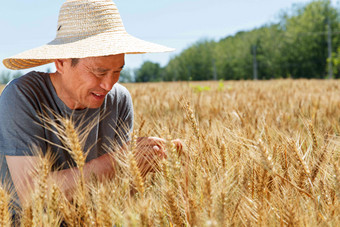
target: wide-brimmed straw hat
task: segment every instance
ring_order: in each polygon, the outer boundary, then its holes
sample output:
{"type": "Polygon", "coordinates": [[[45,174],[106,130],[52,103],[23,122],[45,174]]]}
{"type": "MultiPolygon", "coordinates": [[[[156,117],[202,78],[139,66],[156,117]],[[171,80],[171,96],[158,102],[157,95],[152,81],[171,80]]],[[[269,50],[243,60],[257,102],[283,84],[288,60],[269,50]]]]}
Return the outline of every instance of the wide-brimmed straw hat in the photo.
{"type": "Polygon", "coordinates": [[[47,44],[21,53],[3,60],[3,64],[10,69],[24,69],[42,65],[53,62],[55,59],[80,58],[112,55],[125,53],[126,54],[133,54],[174,51],[174,49],[145,41],[134,37],[127,33],[125,29],[116,5],[110,0],[67,0],[61,7],[58,21],[56,38],[47,44]]]}

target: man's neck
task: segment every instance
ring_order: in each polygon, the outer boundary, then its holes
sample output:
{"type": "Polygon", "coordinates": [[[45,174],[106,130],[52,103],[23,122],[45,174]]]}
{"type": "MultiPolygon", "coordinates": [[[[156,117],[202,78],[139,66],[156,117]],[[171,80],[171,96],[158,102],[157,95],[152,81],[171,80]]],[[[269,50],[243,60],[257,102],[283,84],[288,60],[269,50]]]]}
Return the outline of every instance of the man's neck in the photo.
{"type": "Polygon", "coordinates": [[[61,86],[61,82],[60,80],[62,75],[60,73],[57,72],[53,73],[49,73],[50,79],[55,90],[57,95],[60,99],[68,108],[73,109],[78,109],[77,106],[77,105],[72,104],[69,100],[64,94],[65,94],[63,86],[61,86]]]}

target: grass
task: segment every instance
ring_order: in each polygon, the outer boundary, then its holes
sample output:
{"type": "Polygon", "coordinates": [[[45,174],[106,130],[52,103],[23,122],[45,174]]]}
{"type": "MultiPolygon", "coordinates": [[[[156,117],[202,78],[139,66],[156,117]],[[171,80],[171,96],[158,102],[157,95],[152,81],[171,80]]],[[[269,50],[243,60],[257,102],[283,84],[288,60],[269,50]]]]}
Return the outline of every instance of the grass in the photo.
{"type": "MultiPolygon", "coordinates": [[[[76,191],[73,202],[67,201],[55,185],[46,189],[42,175],[37,180],[37,191],[32,196],[32,203],[22,211],[23,225],[56,226],[62,219],[71,226],[113,226],[227,226],[232,225],[269,226],[336,226],[340,221],[340,162],[339,155],[340,111],[339,80],[276,80],[274,81],[234,81],[221,83],[213,82],[126,84],[132,96],[135,110],[135,121],[133,137],[142,136],[156,136],[168,139],[180,138],[184,144],[184,148],[178,152],[171,143],[167,143],[168,159],[158,161],[158,171],[142,177],[141,172],[136,166],[138,162],[133,141],[127,151],[115,155],[118,164],[115,178],[102,182],[94,180],[86,183],[86,187],[76,191]],[[211,88],[202,90],[193,89],[198,86],[211,88]]],[[[0,191],[0,219],[8,220],[7,210],[9,195],[4,191],[0,191]]]]}

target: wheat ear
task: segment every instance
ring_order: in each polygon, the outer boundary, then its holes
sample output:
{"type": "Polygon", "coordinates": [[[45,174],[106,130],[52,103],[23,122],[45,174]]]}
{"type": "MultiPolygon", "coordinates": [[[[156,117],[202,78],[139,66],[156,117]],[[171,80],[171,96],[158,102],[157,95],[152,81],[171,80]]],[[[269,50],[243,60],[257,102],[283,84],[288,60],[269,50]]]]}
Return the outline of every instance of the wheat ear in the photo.
{"type": "Polygon", "coordinates": [[[34,206],[32,212],[33,217],[32,222],[33,220],[33,225],[38,225],[43,221],[40,217],[44,215],[46,207],[46,203],[48,196],[48,178],[50,171],[50,163],[47,157],[44,157],[40,156],[39,159],[37,171],[38,174],[37,185],[33,195],[34,200],[33,203],[34,206]]]}
{"type": "Polygon", "coordinates": [[[186,115],[191,124],[191,126],[194,132],[194,134],[199,141],[200,135],[198,124],[195,117],[194,112],[191,107],[190,104],[190,102],[187,102],[184,108],[185,108],[186,112],[186,115]]]}
{"type": "Polygon", "coordinates": [[[2,187],[0,187],[0,226],[9,227],[11,226],[11,218],[9,210],[9,201],[10,197],[6,190],[2,187]]]}
{"type": "Polygon", "coordinates": [[[20,223],[21,221],[21,226],[33,226],[33,220],[32,222],[33,217],[32,206],[24,206],[21,215],[20,223]]]}
{"type": "Polygon", "coordinates": [[[113,224],[111,221],[108,205],[107,200],[107,192],[105,189],[104,185],[101,184],[99,189],[98,192],[98,201],[97,218],[97,222],[99,226],[113,226],[113,224]]]}
{"type": "Polygon", "coordinates": [[[211,218],[213,201],[212,196],[211,179],[208,177],[204,177],[204,181],[205,185],[203,193],[203,197],[205,198],[205,206],[209,219],[211,218]]]}
{"type": "Polygon", "coordinates": [[[318,144],[314,128],[313,124],[310,122],[309,125],[309,129],[311,136],[313,140],[313,147],[314,153],[318,147],[318,144]]]}
{"type": "Polygon", "coordinates": [[[336,183],[335,182],[336,188],[336,193],[338,198],[340,198],[340,172],[338,164],[335,162],[334,161],[333,166],[335,175],[335,179],[336,183]]]}
{"type": "Polygon", "coordinates": [[[310,171],[308,167],[306,162],[305,161],[302,157],[297,148],[294,142],[292,140],[290,143],[291,150],[292,150],[295,157],[298,161],[300,165],[301,167],[302,165],[302,170],[303,170],[305,175],[308,177],[310,176],[310,171]]]}
{"type": "Polygon", "coordinates": [[[76,163],[76,164],[79,169],[81,177],[81,183],[83,187],[84,185],[84,177],[83,168],[85,164],[85,158],[81,144],[79,137],[79,134],[75,128],[73,122],[70,120],[72,119],[62,118],[61,121],[63,124],[65,128],[65,140],[64,140],[67,146],[69,147],[70,151],[69,153],[76,163]]]}
{"type": "Polygon", "coordinates": [[[178,205],[175,199],[175,195],[174,195],[172,190],[168,190],[166,193],[167,204],[168,204],[170,211],[171,215],[171,219],[177,227],[178,226],[184,226],[183,220],[182,219],[180,210],[178,205]]]}
{"type": "Polygon", "coordinates": [[[137,165],[137,163],[133,154],[132,151],[129,150],[127,155],[129,167],[129,169],[133,182],[134,185],[139,193],[142,198],[143,196],[145,191],[143,177],[142,179],[141,173],[137,165]]]}
{"type": "Polygon", "coordinates": [[[227,159],[226,154],[226,146],[224,141],[221,142],[220,155],[221,163],[223,171],[225,172],[227,171],[226,166],[227,159]]]}
{"type": "Polygon", "coordinates": [[[261,157],[261,161],[266,170],[270,171],[270,172],[274,171],[274,165],[272,159],[272,157],[270,156],[268,151],[264,146],[261,140],[258,145],[260,151],[261,157]]]}
{"type": "Polygon", "coordinates": [[[320,154],[319,156],[316,163],[313,168],[311,172],[311,182],[313,183],[316,177],[322,166],[325,162],[326,161],[328,152],[327,151],[327,143],[323,148],[321,152],[321,156],[320,154]]]}

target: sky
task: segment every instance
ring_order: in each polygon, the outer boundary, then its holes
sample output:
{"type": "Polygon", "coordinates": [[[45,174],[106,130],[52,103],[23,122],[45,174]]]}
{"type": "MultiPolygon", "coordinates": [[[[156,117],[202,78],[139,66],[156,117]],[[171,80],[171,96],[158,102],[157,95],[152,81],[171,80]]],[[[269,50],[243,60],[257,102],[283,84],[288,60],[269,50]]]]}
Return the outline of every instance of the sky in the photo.
{"type": "MultiPolygon", "coordinates": [[[[127,32],[134,36],[144,40],[168,46],[177,50],[170,53],[160,53],[132,55],[127,55],[125,59],[125,68],[139,68],[143,62],[148,60],[159,63],[162,67],[167,64],[169,60],[196,42],[204,39],[217,41],[222,38],[235,34],[240,31],[247,31],[271,23],[278,22],[282,13],[291,9],[294,4],[305,4],[311,2],[310,0],[187,0],[113,0],[118,8],[127,32]]],[[[64,0],[3,0],[0,9],[0,70],[6,69],[2,63],[3,59],[29,49],[43,45],[55,39],[59,10],[64,0]]],[[[48,68],[55,70],[53,63],[49,65],[33,68],[35,70],[44,71],[48,68]]],[[[331,0],[333,6],[340,7],[339,0],[331,0]]]]}

